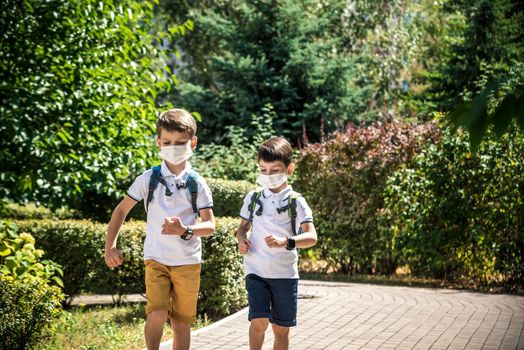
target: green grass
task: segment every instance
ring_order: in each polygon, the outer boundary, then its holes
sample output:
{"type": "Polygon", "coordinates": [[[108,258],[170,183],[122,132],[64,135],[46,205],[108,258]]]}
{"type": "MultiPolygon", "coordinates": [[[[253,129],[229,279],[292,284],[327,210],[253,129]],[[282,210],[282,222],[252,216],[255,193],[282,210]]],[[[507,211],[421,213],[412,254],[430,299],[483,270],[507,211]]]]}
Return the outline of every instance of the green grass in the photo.
{"type": "MultiPolygon", "coordinates": [[[[107,305],[89,306],[77,306],[65,311],[65,315],[56,323],[51,338],[41,345],[41,349],[48,350],[76,349],[83,350],[96,350],[125,349],[132,350],[145,348],[144,332],[145,318],[145,303],[131,303],[118,306],[107,305]]],[[[166,322],[162,341],[172,338],[172,331],[166,322]]],[[[203,322],[197,322],[194,328],[199,328],[203,326],[203,322]]]]}

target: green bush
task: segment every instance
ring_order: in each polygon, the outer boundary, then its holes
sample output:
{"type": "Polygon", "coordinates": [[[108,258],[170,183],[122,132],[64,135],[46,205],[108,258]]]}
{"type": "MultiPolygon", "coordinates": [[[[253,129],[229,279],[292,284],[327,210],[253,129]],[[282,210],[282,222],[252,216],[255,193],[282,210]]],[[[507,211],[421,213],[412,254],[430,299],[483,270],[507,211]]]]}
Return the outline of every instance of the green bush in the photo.
{"type": "Polygon", "coordinates": [[[14,280],[32,280],[39,279],[45,282],[54,282],[60,286],[64,286],[59,276],[63,274],[59,265],[52,261],[48,260],[42,260],[45,251],[39,249],[35,249],[35,240],[29,233],[18,233],[18,228],[15,224],[8,222],[0,221],[0,272],[1,274],[14,280]]]}
{"type": "Polygon", "coordinates": [[[49,258],[63,266],[64,280],[64,291],[69,297],[73,297],[83,292],[112,294],[120,297],[124,294],[144,292],[144,273],[142,256],[144,235],[143,222],[127,222],[120,233],[119,246],[123,253],[125,258],[123,266],[117,269],[111,270],[104,263],[104,253],[107,225],[84,220],[65,220],[61,221],[47,220],[16,221],[22,231],[31,233],[36,239],[36,245],[44,249],[49,258]]]}
{"type": "Polygon", "coordinates": [[[236,232],[240,220],[235,218],[218,218],[215,232],[213,236],[202,239],[203,243],[203,261],[201,281],[200,299],[198,307],[200,316],[206,315],[212,318],[220,318],[226,316],[243,307],[247,304],[242,257],[237,253],[236,242],[236,232]]]}
{"type": "Polygon", "coordinates": [[[433,128],[431,124],[415,126],[391,122],[386,124],[359,128],[351,126],[343,133],[337,133],[325,143],[311,145],[305,148],[297,165],[295,188],[303,194],[312,208],[319,235],[318,249],[321,257],[326,260],[331,267],[343,273],[392,273],[396,267],[396,257],[390,243],[392,239],[378,228],[378,214],[383,207],[383,197],[382,193],[387,178],[396,169],[410,160],[425,141],[433,135],[433,128]]]}
{"type": "Polygon", "coordinates": [[[460,132],[456,137],[444,129],[444,138],[437,144],[428,144],[415,159],[412,166],[398,171],[389,179],[385,191],[385,222],[393,237],[393,243],[402,260],[416,275],[427,275],[442,278],[471,278],[485,282],[501,277],[505,280],[522,284],[524,275],[524,135],[514,130],[496,142],[493,133],[488,133],[488,139],[481,144],[476,154],[471,154],[466,135],[460,132]]]}
{"type": "Polygon", "coordinates": [[[81,214],[77,211],[74,210],[60,209],[53,211],[51,209],[41,206],[39,206],[34,203],[30,203],[23,205],[15,203],[6,203],[2,214],[0,217],[4,218],[13,219],[23,220],[30,219],[77,219],[81,218],[81,214]]]}
{"type": "Polygon", "coordinates": [[[19,350],[32,348],[39,343],[41,339],[45,338],[52,327],[54,320],[62,316],[61,302],[63,295],[59,287],[55,286],[51,286],[41,279],[25,280],[14,280],[4,275],[0,275],[0,340],[1,348],[7,350],[19,350]]]}
{"type": "MultiPolygon", "coordinates": [[[[16,221],[22,231],[31,233],[36,239],[36,246],[43,248],[49,257],[63,266],[64,278],[64,291],[70,297],[83,293],[102,293],[116,295],[119,301],[122,295],[133,293],[144,293],[144,288],[143,241],[145,236],[145,222],[131,221],[126,223],[120,233],[117,246],[124,254],[124,265],[111,271],[106,265],[103,258],[107,225],[83,220],[66,220],[62,221],[44,220],[27,220],[25,221],[16,221]]],[[[202,239],[203,244],[202,305],[199,310],[211,317],[223,316],[245,304],[242,261],[236,252],[235,234],[239,220],[228,218],[217,218],[216,233],[211,237],[202,239]]]]}
{"type": "Polygon", "coordinates": [[[35,239],[27,233],[20,233],[15,223],[0,221],[0,342],[2,349],[23,349],[30,348],[36,344],[46,335],[54,320],[61,315],[61,301],[64,295],[58,286],[51,286],[50,283],[63,284],[59,276],[61,273],[60,266],[52,261],[42,259],[44,252],[34,247],[35,239]]]}
{"type": "Polygon", "coordinates": [[[220,217],[232,216],[233,217],[238,217],[241,208],[243,204],[243,199],[251,190],[255,189],[255,185],[249,182],[245,181],[219,180],[220,179],[209,179],[207,181],[213,195],[214,207],[213,209],[215,216],[220,217]]]}

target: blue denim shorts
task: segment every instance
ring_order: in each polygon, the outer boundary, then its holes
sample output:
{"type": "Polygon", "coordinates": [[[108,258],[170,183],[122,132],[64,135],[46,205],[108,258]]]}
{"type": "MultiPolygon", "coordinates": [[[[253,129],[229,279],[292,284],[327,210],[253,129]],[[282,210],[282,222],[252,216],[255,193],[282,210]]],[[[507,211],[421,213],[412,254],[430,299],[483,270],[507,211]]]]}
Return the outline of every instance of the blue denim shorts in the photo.
{"type": "Polygon", "coordinates": [[[269,279],[260,277],[254,274],[250,274],[246,276],[246,288],[248,293],[249,309],[248,320],[259,318],[268,318],[271,322],[283,327],[291,327],[296,325],[298,289],[298,279],[269,279]]]}

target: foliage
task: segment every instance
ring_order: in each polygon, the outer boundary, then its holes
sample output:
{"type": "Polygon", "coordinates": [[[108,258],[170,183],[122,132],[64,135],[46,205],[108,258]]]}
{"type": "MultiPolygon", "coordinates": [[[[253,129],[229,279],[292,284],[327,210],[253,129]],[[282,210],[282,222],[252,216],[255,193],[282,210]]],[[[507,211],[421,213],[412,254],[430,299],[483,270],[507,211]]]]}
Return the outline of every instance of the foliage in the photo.
{"type": "Polygon", "coordinates": [[[37,246],[43,248],[51,259],[63,266],[64,291],[71,302],[71,298],[83,292],[115,295],[117,302],[124,294],[144,292],[144,272],[142,255],[144,234],[142,222],[132,222],[126,223],[120,233],[119,240],[119,248],[124,256],[124,265],[117,269],[109,270],[104,261],[104,251],[107,225],[95,223],[87,220],[63,220],[59,221],[49,220],[25,220],[16,222],[22,231],[31,233],[35,237],[37,246]]]}
{"type": "Polygon", "coordinates": [[[61,302],[63,295],[58,286],[51,286],[41,279],[24,279],[26,280],[13,279],[0,273],[0,342],[4,350],[19,350],[32,348],[48,335],[49,330],[53,328],[53,323],[62,315],[61,302]]]}
{"type": "Polygon", "coordinates": [[[193,158],[192,163],[202,176],[220,179],[243,180],[254,182],[258,173],[257,156],[258,148],[263,141],[275,135],[275,131],[273,128],[273,122],[276,118],[273,106],[267,103],[262,109],[260,115],[253,114],[251,117],[250,129],[246,129],[231,125],[226,127],[225,141],[227,141],[229,145],[223,145],[211,143],[200,146],[193,158]]]}
{"type": "Polygon", "coordinates": [[[363,89],[358,82],[351,81],[360,69],[358,58],[343,54],[345,44],[341,31],[341,16],[346,2],[337,0],[319,1],[282,1],[277,4],[273,1],[261,0],[247,2],[233,0],[217,2],[199,2],[182,4],[166,1],[162,7],[175,21],[186,16],[195,21],[195,32],[176,43],[185,54],[181,59],[188,69],[181,73],[182,79],[174,98],[189,110],[199,110],[203,116],[203,125],[206,131],[200,135],[207,141],[222,143],[225,125],[235,125],[244,128],[249,127],[249,116],[259,111],[265,104],[272,103],[279,118],[274,121],[277,132],[295,141],[301,136],[303,125],[307,125],[313,137],[318,140],[322,114],[331,125],[333,115],[340,120],[357,119],[357,114],[366,110],[366,102],[361,96],[372,89],[363,89]]]}
{"type": "Polygon", "coordinates": [[[238,217],[241,208],[243,204],[243,200],[247,193],[255,188],[255,185],[249,182],[245,181],[219,180],[220,179],[210,179],[207,181],[213,196],[214,205],[213,210],[215,216],[220,217],[225,217],[229,216],[234,217],[238,217]]]}
{"type": "Polygon", "coordinates": [[[34,203],[29,203],[22,205],[15,203],[10,202],[5,204],[5,210],[0,217],[4,218],[15,219],[71,219],[75,218],[76,219],[81,217],[81,215],[78,211],[63,209],[63,208],[54,210],[41,206],[39,206],[34,203]]]}
{"type": "Polygon", "coordinates": [[[239,220],[235,218],[219,218],[217,221],[216,231],[211,237],[203,239],[203,260],[201,280],[200,297],[198,308],[200,315],[216,319],[224,317],[234,312],[247,305],[247,297],[245,288],[243,264],[241,256],[237,253],[236,231],[238,228],[239,220]]]}
{"type": "MultiPolygon", "coordinates": [[[[497,81],[493,81],[484,88],[480,94],[471,101],[467,101],[451,113],[448,118],[455,128],[464,127],[468,129],[471,149],[475,151],[478,147],[490,124],[494,126],[494,131],[499,138],[505,133],[514,118],[518,121],[521,131],[524,132],[524,62],[511,68],[510,71],[504,78],[497,81]]],[[[487,83],[484,80],[483,85],[487,83]]]]}
{"type": "Polygon", "coordinates": [[[28,233],[19,233],[16,225],[7,221],[0,221],[0,273],[4,276],[13,280],[40,280],[47,283],[53,282],[63,287],[62,279],[59,276],[63,275],[60,265],[50,260],[43,260],[44,251],[40,249],[35,249],[35,239],[28,233]]]}
{"type": "Polygon", "coordinates": [[[427,59],[420,60],[426,67],[426,71],[422,75],[424,83],[429,85],[421,97],[435,102],[440,110],[449,111],[455,108],[464,101],[471,100],[471,96],[477,92],[476,84],[485,72],[486,67],[491,67],[490,80],[496,80],[502,78],[516,62],[524,62],[524,35],[522,29],[524,25],[524,8],[521,1],[503,0],[463,0],[459,1],[443,1],[437,2],[431,8],[434,14],[431,19],[427,21],[427,59]]]}
{"type": "MultiPolygon", "coordinates": [[[[176,78],[164,64],[168,52],[158,44],[180,33],[184,26],[171,26],[165,33],[152,30],[153,3],[147,2],[102,0],[98,1],[63,0],[43,1],[23,1],[9,0],[1,2],[0,25],[2,35],[0,46],[0,160],[2,167],[0,174],[0,197],[17,201],[34,200],[55,208],[64,205],[80,209],[95,215],[122,195],[122,182],[135,175],[148,166],[154,154],[150,137],[158,111],[155,97],[173,85],[176,78]]],[[[187,22],[184,27],[192,28],[192,22],[187,22]]]]}
{"type": "Polygon", "coordinates": [[[396,267],[396,258],[388,233],[379,229],[378,214],[383,207],[383,191],[388,177],[398,168],[405,165],[417,152],[422,144],[437,137],[433,124],[421,125],[409,125],[393,122],[361,128],[351,126],[344,132],[334,134],[332,138],[324,143],[311,145],[305,148],[297,167],[296,189],[304,195],[314,212],[315,223],[320,233],[318,248],[323,259],[335,270],[344,273],[392,273],[396,267]]]}
{"type": "MultiPolygon", "coordinates": [[[[125,224],[119,234],[118,247],[124,255],[124,264],[113,270],[109,269],[104,262],[104,251],[107,225],[83,220],[64,220],[60,221],[46,220],[25,220],[16,222],[23,232],[30,232],[36,239],[37,245],[43,248],[50,257],[63,266],[64,276],[64,291],[70,298],[82,293],[112,294],[118,304],[124,294],[142,293],[146,290],[144,284],[143,243],[145,236],[145,222],[132,221],[125,224]]],[[[242,296],[243,284],[238,285],[238,280],[243,273],[240,257],[236,255],[235,236],[238,220],[223,218],[218,218],[216,226],[216,232],[214,236],[202,239],[204,261],[202,269],[202,285],[212,286],[210,290],[202,292],[202,302],[205,306],[204,310],[210,316],[224,315],[230,311],[244,305],[244,300],[242,296]],[[220,297],[212,296],[217,290],[221,290],[220,297]]]]}
{"type": "Polygon", "coordinates": [[[495,142],[493,133],[489,132],[487,141],[481,144],[476,154],[472,154],[468,147],[468,138],[460,131],[455,137],[445,128],[443,140],[436,144],[427,144],[415,159],[411,167],[399,170],[389,179],[385,190],[386,220],[388,230],[392,232],[393,244],[403,263],[408,264],[414,274],[432,276],[440,278],[466,277],[485,282],[498,277],[521,284],[524,276],[524,220],[524,137],[512,128],[511,133],[501,138],[499,143],[495,142]]]}

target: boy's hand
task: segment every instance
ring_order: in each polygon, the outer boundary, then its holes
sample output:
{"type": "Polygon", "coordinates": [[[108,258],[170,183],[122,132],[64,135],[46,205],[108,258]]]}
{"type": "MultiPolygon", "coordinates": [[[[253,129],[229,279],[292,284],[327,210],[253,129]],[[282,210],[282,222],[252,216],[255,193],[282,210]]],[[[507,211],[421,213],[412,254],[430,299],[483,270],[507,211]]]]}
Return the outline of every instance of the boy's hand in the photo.
{"type": "Polygon", "coordinates": [[[271,248],[285,247],[287,244],[287,238],[282,238],[276,237],[272,235],[269,235],[265,237],[266,244],[271,248]]]}
{"type": "Polygon", "coordinates": [[[247,238],[243,238],[245,239],[239,239],[238,246],[238,252],[243,255],[247,254],[249,250],[251,243],[247,238]]]}
{"type": "Polygon", "coordinates": [[[113,269],[119,266],[123,263],[123,254],[115,247],[105,251],[104,258],[105,262],[109,268],[113,269]]]}
{"type": "Polygon", "coordinates": [[[163,226],[162,224],[162,229],[161,233],[163,234],[172,235],[182,235],[186,232],[187,228],[181,221],[179,217],[166,217],[163,226]]]}

